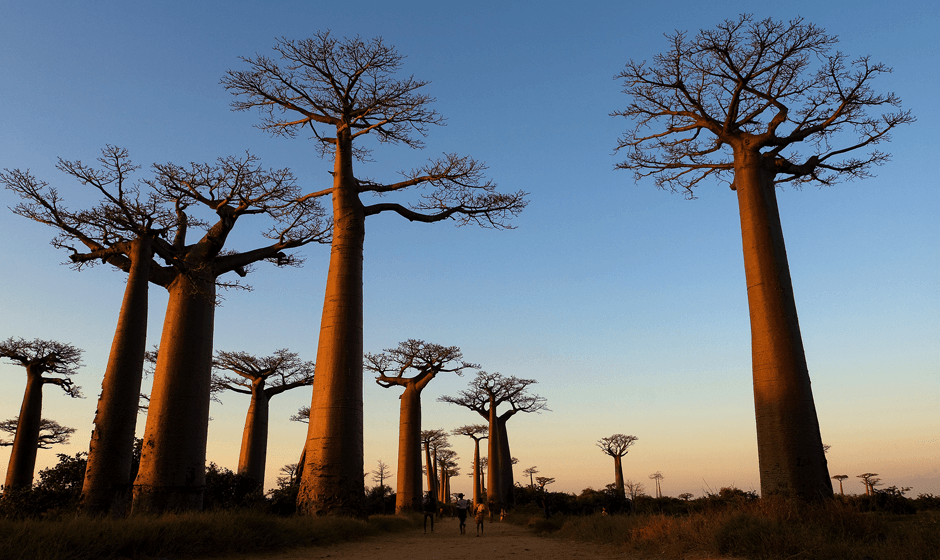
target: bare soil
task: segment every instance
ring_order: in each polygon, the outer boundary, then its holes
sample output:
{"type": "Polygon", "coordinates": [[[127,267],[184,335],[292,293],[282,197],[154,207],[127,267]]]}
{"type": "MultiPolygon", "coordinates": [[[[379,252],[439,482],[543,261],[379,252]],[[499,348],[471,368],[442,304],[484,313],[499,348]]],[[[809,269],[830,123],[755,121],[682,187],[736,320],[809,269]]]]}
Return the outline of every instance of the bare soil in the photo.
{"type": "Polygon", "coordinates": [[[356,542],[349,542],[323,547],[313,547],[268,554],[244,554],[228,556],[223,560],[302,560],[319,559],[342,560],[379,560],[398,559],[421,560],[491,560],[508,559],[519,560],[530,559],[573,560],[634,559],[638,557],[603,546],[556,539],[534,535],[525,528],[507,523],[484,523],[484,535],[477,537],[472,519],[468,520],[467,535],[460,535],[456,518],[446,518],[435,522],[434,532],[424,533],[421,529],[366,538],[356,542]]]}

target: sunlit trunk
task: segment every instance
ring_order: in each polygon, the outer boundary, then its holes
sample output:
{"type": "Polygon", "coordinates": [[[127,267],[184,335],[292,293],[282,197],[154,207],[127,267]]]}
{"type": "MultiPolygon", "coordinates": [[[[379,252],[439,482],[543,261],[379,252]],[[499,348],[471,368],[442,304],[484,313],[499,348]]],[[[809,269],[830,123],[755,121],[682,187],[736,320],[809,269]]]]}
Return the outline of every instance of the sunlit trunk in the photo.
{"type": "Polygon", "coordinates": [[[269,397],[265,392],[264,379],[259,379],[253,382],[251,399],[244,428],[238,465],[238,473],[253,478],[257,483],[259,487],[263,487],[266,461],[269,415],[269,397]]]}
{"type": "Polygon", "coordinates": [[[735,184],[738,196],[752,338],[752,361],[761,489],[762,496],[774,494],[807,498],[818,498],[833,495],[823,448],[800,331],[772,174],[762,166],[762,156],[754,150],[738,149],[735,154],[735,184]]]}
{"type": "Polygon", "coordinates": [[[625,489],[622,466],[622,457],[615,454],[613,455],[615,471],[615,483],[618,497],[625,498],[625,489]]]}
{"type": "Polygon", "coordinates": [[[358,197],[357,184],[353,175],[350,130],[338,130],[332,199],[334,222],[330,261],[321,322],[307,443],[307,457],[298,497],[298,512],[311,515],[329,514],[359,516],[363,514],[364,483],[363,478],[363,299],[362,272],[365,219],[363,207],[358,197]]]}
{"type": "Polygon", "coordinates": [[[195,283],[181,273],[169,287],[170,296],[160,345],[143,443],[140,469],[134,484],[133,513],[157,513],[202,509],[205,481],[205,461],[209,413],[211,366],[213,338],[215,282],[208,279],[195,283]]]}
{"type": "Polygon", "coordinates": [[[422,487],[421,472],[421,412],[420,393],[412,383],[408,383],[401,396],[396,503],[396,513],[411,510],[420,512],[422,499],[421,492],[422,487]]]}
{"type": "Polygon", "coordinates": [[[4,486],[4,490],[23,490],[31,488],[36,459],[41,428],[42,396],[43,381],[41,372],[34,371],[34,366],[26,366],[27,382],[19,416],[4,486]]]}
{"type": "Polygon", "coordinates": [[[131,262],[123,300],[98,403],[89,448],[80,506],[83,512],[92,515],[110,514],[116,518],[127,514],[131,491],[131,471],[144,357],[146,346],[149,282],[152,255],[151,242],[147,236],[132,242],[131,262]]]}

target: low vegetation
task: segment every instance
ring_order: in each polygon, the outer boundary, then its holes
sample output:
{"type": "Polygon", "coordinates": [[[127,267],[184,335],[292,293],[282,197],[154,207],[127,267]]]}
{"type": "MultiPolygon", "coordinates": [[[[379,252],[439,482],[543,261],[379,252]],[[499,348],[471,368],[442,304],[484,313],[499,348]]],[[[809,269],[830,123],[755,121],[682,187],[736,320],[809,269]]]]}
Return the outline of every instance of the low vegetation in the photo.
{"type": "Polygon", "coordinates": [[[509,520],[527,526],[535,532],[555,537],[609,545],[644,556],[663,558],[684,558],[690,555],[744,558],[751,560],[816,559],[862,560],[866,558],[903,558],[913,560],[936,560],[940,546],[940,499],[924,494],[915,499],[906,498],[902,494],[883,491],[871,496],[838,497],[818,504],[782,499],[757,499],[756,494],[732,488],[725,488],[696,500],[638,497],[634,505],[636,513],[603,514],[601,507],[610,512],[609,505],[597,500],[607,493],[587,489],[579,496],[546,492],[545,502],[533,502],[516,510],[509,520]],[[597,508],[591,514],[586,509],[593,499],[597,508]],[[549,516],[545,511],[544,503],[548,504],[549,516]]]}

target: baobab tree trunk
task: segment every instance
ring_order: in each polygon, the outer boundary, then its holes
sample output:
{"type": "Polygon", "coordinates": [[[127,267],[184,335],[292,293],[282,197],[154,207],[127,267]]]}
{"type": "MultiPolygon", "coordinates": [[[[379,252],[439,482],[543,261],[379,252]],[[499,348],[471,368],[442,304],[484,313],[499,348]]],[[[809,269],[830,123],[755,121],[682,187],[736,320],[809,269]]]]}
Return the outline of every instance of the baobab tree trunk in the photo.
{"type": "Polygon", "coordinates": [[[618,497],[624,499],[626,498],[625,491],[625,487],[622,468],[622,457],[615,454],[613,455],[615,471],[615,481],[618,497]]]}
{"type": "Polygon", "coordinates": [[[483,501],[482,488],[480,472],[480,450],[479,439],[474,438],[474,442],[475,446],[473,464],[473,499],[474,511],[476,506],[483,501]]]}
{"type": "Polygon", "coordinates": [[[238,473],[254,479],[259,487],[263,486],[265,470],[269,419],[269,397],[265,390],[263,377],[253,381],[251,400],[246,417],[238,465],[238,473]]]}
{"type": "Polygon", "coordinates": [[[35,371],[34,366],[27,366],[27,383],[19,416],[4,486],[5,491],[25,490],[31,488],[41,428],[42,400],[42,389],[44,383],[41,372],[35,371]]]}
{"type": "Polygon", "coordinates": [[[495,404],[491,398],[490,402],[489,413],[488,450],[487,485],[487,501],[498,508],[503,506],[502,497],[500,476],[501,472],[500,463],[500,431],[498,425],[498,418],[495,404]]]}
{"type": "Polygon", "coordinates": [[[833,496],[800,331],[774,185],[772,172],[765,169],[762,155],[755,150],[735,149],[735,185],[738,196],[752,338],[752,362],[762,496],[775,494],[813,499],[833,496]]]}
{"type": "Polygon", "coordinates": [[[420,393],[412,383],[408,383],[405,387],[401,397],[396,504],[396,513],[410,510],[415,511],[421,511],[422,498],[421,493],[421,414],[420,393]]]}
{"type": "Polygon", "coordinates": [[[436,483],[435,470],[433,467],[433,459],[431,455],[429,446],[425,445],[425,454],[426,472],[428,487],[428,492],[435,500],[437,495],[436,490],[436,483]]]}
{"type": "Polygon", "coordinates": [[[364,209],[358,197],[357,183],[353,175],[350,130],[338,128],[332,195],[334,226],[329,269],[322,315],[307,443],[307,455],[298,497],[298,512],[310,515],[330,514],[358,516],[363,515],[363,345],[362,274],[365,221],[364,209]]]}
{"type": "Polygon", "coordinates": [[[150,237],[143,237],[132,242],[131,262],[125,292],[97,407],[89,448],[81,500],[82,512],[92,515],[110,514],[115,517],[123,517],[127,512],[130,496],[134,441],[146,344],[148,309],[149,282],[152,254],[150,237]]]}
{"type": "Polygon", "coordinates": [[[170,296],[159,351],[143,443],[140,467],[133,491],[133,513],[157,513],[202,509],[205,481],[205,464],[209,411],[215,301],[215,280],[191,281],[185,274],[179,274],[169,287],[170,296]]]}
{"type": "Polygon", "coordinates": [[[499,473],[500,485],[501,501],[504,506],[510,506],[514,505],[514,478],[512,470],[513,466],[506,425],[508,418],[498,418],[499,442],[499,461],[500,475],[499,473]]]}

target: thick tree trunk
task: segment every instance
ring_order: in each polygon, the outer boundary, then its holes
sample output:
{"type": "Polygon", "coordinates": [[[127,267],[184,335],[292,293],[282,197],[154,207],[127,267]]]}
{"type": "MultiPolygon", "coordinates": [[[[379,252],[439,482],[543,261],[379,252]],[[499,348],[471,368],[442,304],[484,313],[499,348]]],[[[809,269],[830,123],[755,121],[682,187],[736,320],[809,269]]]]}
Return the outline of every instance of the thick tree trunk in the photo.
{"type": "Polygon", "coordinates": [[[475,449],[474,453],[473,476],[473,498],[474,512],[477,505],[482,502],[482,488],[480,472],[480,450],[479,439],[474,439],[475,449]]]}
{"type": "Polygon", "coordinates": [[[264,388],[263,379],[253,383],[251,399],[245,422],[238,465],[238,473],[253,478],[257,483],[259,487],[263,487],[265,473],[269,415],[269,397],[264,388]]]}
{"type": "Polygon", "coordinates": [[[429,446],[425,445],[425,453],[426,473],[429,493],[432,498],[437,499],[435,470],[433,466],[434,463],[431,454],[429,446]]]}
{"type": "Polygon", "coordinates": [[[144,237],[132,242],[131,264],[123,300],[99,399],[90,442],[81,501],[82,512],[92,515],[110,514],[116,518],[126,515],[130,499],[132,461],[142,375],[146,346],[149,282],[152,254],[150,238],[144,237]]]}
{"type": "Polygon", "coordinates": [[[508,434],[506,426],[508,418],[498,418],[499,438],[499,463],[500,471],[499,478],[501,501],[506,508],[514,505],[514,482],[512,458],[508,438],[508,434]]]}
{"type": "Polygon", "coordinates": [[[488,503],[493,504],[496,508],[500,508],[504,506],[502,499],[500,476],[501,471],[500,464],[500,431],[498,425],[498,417],[496,413],[496,407],[491,398],[489,410],[488,451],[487,484],[487,499],[488,503]]]}
{"type": "Polygon", "coordinates": [[[332,196],[334,223],[330,262],[322,314],[307,443],[307,457],[298,497],[298,512],[309,515],[329,514],[359,516],[363,514],[364,485],[363,480],[363,302],[362,271],[365,219],[363,207],[358,197],[357,184],[353,176],[350,131],[337,129],[337,145],[332,196]]]}
{"type": "Polygon", "coordinates": [[[615,481],[618,497],[625,498],[625,487],[622,466],[622,457],[617,455],[613,455],[615,471],[615,481]]]}
{"type": "Polygon", "coordinates": [[[140,467],[133,491],[133,513],[157,513],[202,509],[205,481],[205,461],[209,414],[211,369],[213,341],[215,282],[203,279],[197,286],[186,275],[180,274],[169,287],[170,296],[159,351],[144,438],[140,467]]]}
{"type": "Polygon", "coordinates": [[[11,453],[4,487],[5,491],[25,490],[31,488],[36,459],[41,428],[43,377],[36,366],[27,366],[27,382],[11,453]]]}
{"type": "Polygon", "coordinates": [[[396,513],[407,511],[421,511],[422,507],[421,452],[421,412],[420,393],[412,383],[407,383],[401,397],[398,462],[396,501],[396,513]]]}
{"type": "Polygon", "coordinates": [[[752,362],[762,496],[776,494],[814,499],[833,495],[821,438],[801,336],[776,198],[772,172],[762,166],[763,158],[758,152],[738,149],[735,154],[735,184],[738,196],[752,338],[752,362]]]}

